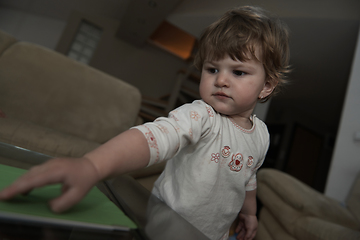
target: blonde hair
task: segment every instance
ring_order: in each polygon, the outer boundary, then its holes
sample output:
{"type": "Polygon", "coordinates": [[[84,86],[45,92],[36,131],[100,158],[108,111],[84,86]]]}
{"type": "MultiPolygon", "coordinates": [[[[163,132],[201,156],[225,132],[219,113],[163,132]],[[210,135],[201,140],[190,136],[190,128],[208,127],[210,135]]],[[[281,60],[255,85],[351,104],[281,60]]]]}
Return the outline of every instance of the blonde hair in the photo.
{"type": "Polygon", "coordinates": [[[289,49],[289,33],[286,25],[277,18],[269,17],[262,8],[247,6],[234,9],[227,12],[217,21],[207,27],[204,31],[199,41],[199,48],[194,60],[195,66],[201,71],[205,60],[220,60],[227,54],[234,60],[244,61],[248,60],[252,57],[263,63],[267,79],[273,83],[276,87],[272,94],[260,101],[265,103],[270,97],[278,92],[280,87],[286,83],[286,74],[290,72],[289,67],[290,50],[289,49]],[[260,55],[261,59],[258,59],[255,54],[256,47],[260,47],[260,55]]]}

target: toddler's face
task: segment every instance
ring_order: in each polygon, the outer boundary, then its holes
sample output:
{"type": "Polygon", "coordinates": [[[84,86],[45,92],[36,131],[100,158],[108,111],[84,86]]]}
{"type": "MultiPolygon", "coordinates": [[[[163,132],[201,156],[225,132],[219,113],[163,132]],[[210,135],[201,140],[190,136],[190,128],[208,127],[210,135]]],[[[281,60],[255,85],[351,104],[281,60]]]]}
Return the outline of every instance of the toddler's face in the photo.
{"type": "Polygon", "coordinates": [[[204,61],[201,77],[200,90],[200,94],[203,100],[210,105],[217,111],[221,113],[232,117],[236,122],[236,117],[250,117],[257,102],[258,98],[265,97],[271,93],[274,87],[266,79],[265,70],[262,63],[254,59],[243,62],[231,59],[227,54],[223,59],[216,61],[204,61]]]}

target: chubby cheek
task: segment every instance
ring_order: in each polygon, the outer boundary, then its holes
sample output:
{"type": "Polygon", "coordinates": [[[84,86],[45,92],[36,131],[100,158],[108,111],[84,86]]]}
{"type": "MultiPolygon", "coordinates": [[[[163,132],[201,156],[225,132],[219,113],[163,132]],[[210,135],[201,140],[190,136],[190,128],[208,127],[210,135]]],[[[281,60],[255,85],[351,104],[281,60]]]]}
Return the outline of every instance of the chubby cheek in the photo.
{"type": "Polygon", "coordinates": [[[201,80],[199,87],[199,92],[202,99],[205,100],[205,98],[208,98],[211,93],[211,89],[209,84],[207,83],[202,79],[201,80]]]}
{"type": "Polygon", "coordinates": [[[242,102],[243,104],[247,103],[251,103],[258,100],[258,97],[260,93],[258,90],[250,87],[249,88],[245,87],[241,87],[243,88],[237,89],[235,96],[233,98],[237,99],[237,102],[242,102]]]}

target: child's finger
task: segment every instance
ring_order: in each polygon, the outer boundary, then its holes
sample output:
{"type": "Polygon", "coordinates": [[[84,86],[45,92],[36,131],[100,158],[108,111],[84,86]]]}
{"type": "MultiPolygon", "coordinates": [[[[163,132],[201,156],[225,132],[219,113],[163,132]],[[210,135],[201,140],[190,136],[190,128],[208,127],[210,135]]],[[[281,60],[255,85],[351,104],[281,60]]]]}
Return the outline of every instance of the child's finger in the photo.
{"type": "Polygon", "coordinates": [[[7,200],[12,198],[19,194],[27,194],[33,190],[35,188],[41,187],[50,184],[58,183],[59,181],[58,177],[54,174],[50,174],[50,171],[46,171],[46,168],[42,167],[35,167],[12,183],[11,185],[4,189],[0,192],[0,200],[7,200]]]}
{"type": "Polygon", "coordinates": [[[34,188],[31,180],[30,182],[27,177],[21,177],[9,186],[1,191],[0,194],[0,200],[7,200],[12,198],[19,194],[23,194],[25,195],[29,193],[34,188]]]}
{"type": "Polygon", "coordinates": [[[238,240],[243,240],[245,236],[245,230],[243,227],[238,234],[237,237],[238,240]]]}
{"type": "Polygon", "coordinates": [[[62,194],[58,197],[50,201],[50,206],[51,210],[57,213],[60,213],[66,211],[77,203],[85,196],[88,191],[81,190],[73,187],[64,187],[63,190],[62,194]]]}
{"type": "Polygon", "coordinates": [[[239,233],[241,229],[245,228],[244,227],[244,226],[243,222],[239,222],[236,227],[235,232],[239,233]]]}
{"type": "Polygon", "coordinates": [[[248,231],[246,235],[245,234],[245,239],[248,240],[252,239],[251,236],[252,236],[252,232],[248,231]]]}
{"type": "Polygon", "coordinates": [[[250,229],[252,230],[248,230],[246,234],[245,239],[250,240],[251,240],[255,237],[256,233],[256,229],[250,229]]]}
{"type": "Polygon", "coordinates": [[[7,188],[3,189],[0,193],[0,200],[6,200],[10,199],[12,195],[11,194],[10,190],[7,189],[9,188],[7,188]]]}

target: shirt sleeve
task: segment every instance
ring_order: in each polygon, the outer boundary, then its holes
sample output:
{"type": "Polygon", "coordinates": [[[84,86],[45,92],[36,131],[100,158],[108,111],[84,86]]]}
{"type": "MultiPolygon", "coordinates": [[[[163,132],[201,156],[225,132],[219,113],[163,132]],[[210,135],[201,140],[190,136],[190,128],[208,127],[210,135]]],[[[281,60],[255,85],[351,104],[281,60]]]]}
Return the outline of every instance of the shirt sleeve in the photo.
{"type": "Polygon", "coordinates": [[[251,191],[256,189],[257,187],[257,183],[256,176],[257,172],[262,165],[263,165],[270,143],[270,136],[267,129],[266,125],[261,121],[257,121],[257,125],[259,125],[260,133],[258,133],[262,136],[261,139],[263,140],[258,143],[263,145],[263,156],[261,160],[255,165],[253,169],[251,169],[251,175],[249,180],[247,184],[246,185],[246,191],[251,191]]]}
{"type": "Polygon", "coordinates": [[[245,190],[247,191],[251,191],[256,189],[257,187],[257,182],[256,175],[259,168],[260,168],[264,161],[264,159],[260,161],[259,162],[254,168],[254,169],[251,170],[252,172],[251,176],[247,184],[246,185],[245,190]]]}
{"type": "Polygon", "coordinates": [[[142,132],[147,140],[150,151],[150,160],[148,166],[173,158],[180,150],[189,145],[195,144],[209,132],[211,127],[209,108],[203,101],[194,101],[193,103],[184,105],[170,112],[168,117],[160,117],[153,122],[134,127],[142,132]]]}

